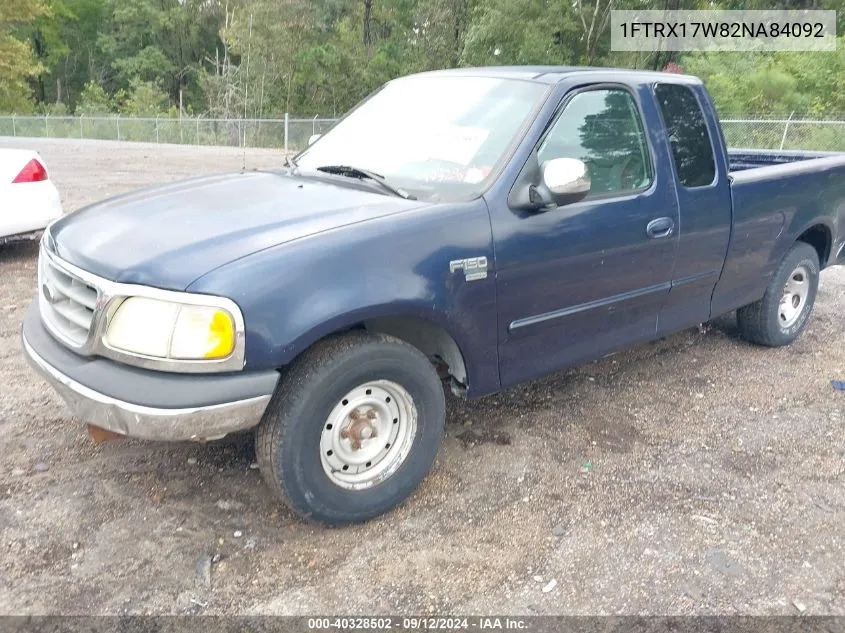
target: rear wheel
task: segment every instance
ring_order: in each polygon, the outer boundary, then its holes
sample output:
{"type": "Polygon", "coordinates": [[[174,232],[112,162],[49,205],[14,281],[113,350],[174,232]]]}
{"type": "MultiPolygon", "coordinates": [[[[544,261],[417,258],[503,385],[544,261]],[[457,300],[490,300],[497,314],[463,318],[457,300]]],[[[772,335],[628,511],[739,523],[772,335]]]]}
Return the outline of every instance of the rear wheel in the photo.
{"type": "Polygon", "coordinates": [[[354,332],[320,342],[301,356],[283,375],[256,434],[256,454],[264,479],[284,503],[303,517],[327,524],[341,524],[366,520],[393,508],[410,494],[429,471],[438,449],[445,421],[445,397],[434,367],[420,351],[395,337],[361,332],[354,332]]]}
{"type": "Polygon", "coordinates": [[[789,344],[801,335],[807,324],[817,295],[820,269],[818,255],[813,247],[803,242],[798,242],[788,252],[778,267],[762,299],[738,310],[737,315],[740,332],[745,339],[758,344],[775,347],[789,344]]]}

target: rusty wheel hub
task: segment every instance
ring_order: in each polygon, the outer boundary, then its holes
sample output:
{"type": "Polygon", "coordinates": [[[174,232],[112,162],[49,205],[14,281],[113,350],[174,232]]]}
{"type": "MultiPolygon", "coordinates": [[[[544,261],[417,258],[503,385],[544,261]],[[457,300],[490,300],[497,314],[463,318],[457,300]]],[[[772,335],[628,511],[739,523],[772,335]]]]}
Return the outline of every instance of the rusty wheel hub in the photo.
{"type": "Polygon", "coordinates": [[[349,423],[341,430],[340,435],[341,439],[350,441],[352,450],[360,450],[362,446],[363,441],[372,439],[377,437],[378,433],[377,426],[371,422],[378,419],[378,414],[375,409],[371,408],[364,412],[359,409],[353,410],[349,416],[349,423]]]}

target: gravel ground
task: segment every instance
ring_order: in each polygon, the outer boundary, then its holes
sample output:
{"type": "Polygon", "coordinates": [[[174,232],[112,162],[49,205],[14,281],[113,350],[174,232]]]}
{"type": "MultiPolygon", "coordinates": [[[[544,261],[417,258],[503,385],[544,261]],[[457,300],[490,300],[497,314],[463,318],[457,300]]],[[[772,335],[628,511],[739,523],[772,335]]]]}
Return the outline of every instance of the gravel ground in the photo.
{"type": "MultiPolygon", "coordinates": [[[[36,245],[0,246],[0,579],[0,613],[308,614],[343,613],[652,614],[845,614],[845,393],[833,391],[830,379],[845,379],[845,268],[824,272],[815,314],[806,335],[789,348],[769,350],[739,341],[733,316],[479,401],[449,400],[447,433],[434,470],[411,500],[395,511],[365,525],[331,531],[302,523],[273,499],[259,478],[249,434],[204,445],[147,443],[130,440],[95,445],[22,358],[18,334],[26,305],[35,291],[36,245]]],[[[66,210],[153,182],[241,168],[245,157],[239,150],[77,141],[0,139],[0,146],[29,146],[41,151],[63,196],[66,210]]],[[[279,165],[278,152],[248,149],[246,168],[279,165]]]]}

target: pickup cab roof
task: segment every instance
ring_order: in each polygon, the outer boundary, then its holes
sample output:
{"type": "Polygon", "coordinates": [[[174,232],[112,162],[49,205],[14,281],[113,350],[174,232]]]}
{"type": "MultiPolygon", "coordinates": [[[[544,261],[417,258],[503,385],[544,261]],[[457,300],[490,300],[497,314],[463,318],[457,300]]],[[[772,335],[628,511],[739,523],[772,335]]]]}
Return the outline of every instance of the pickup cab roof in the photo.
{"type": "Polygon", "coordinates": [[[623,75],[627,81],[635,83],[657,82],[701,85],[701,80],[695,76],[672,73],[616,68],[558,66],[489,66],[451,69],[422,72],[412,76],[481,76],[505,79],[519,79],[548,84],[555,84],[574,75],[580,75],[587,79],[598,81],[623,75]]]}

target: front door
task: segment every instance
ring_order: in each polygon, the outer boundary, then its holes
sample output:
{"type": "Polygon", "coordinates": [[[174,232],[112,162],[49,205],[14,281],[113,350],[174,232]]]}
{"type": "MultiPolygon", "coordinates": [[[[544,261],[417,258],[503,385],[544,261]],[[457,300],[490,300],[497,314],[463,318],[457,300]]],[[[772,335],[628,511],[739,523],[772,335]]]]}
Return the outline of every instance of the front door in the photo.
{"type": "Polygon", "coordinates": [[[560,156],[584,160],[591,178],[591,193],[581,202],[535,213],[500,207],[492,212],[496,257],[501,379],[503,387],[588,359],[655,336],[658,315],[667,298],[671,284],[678,223],[678,208],[673,183],[665,176],[655,175],[654,146],[645,133],[639,102],[626,87],[602,86],[570,93],[538,145],[536,155],[540,163],[560,156]]]}

